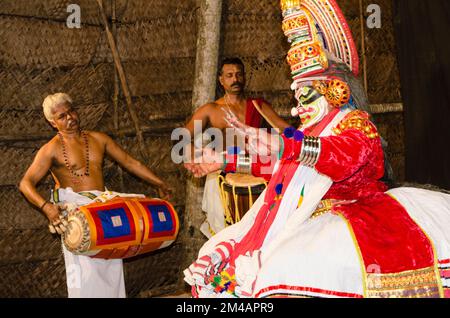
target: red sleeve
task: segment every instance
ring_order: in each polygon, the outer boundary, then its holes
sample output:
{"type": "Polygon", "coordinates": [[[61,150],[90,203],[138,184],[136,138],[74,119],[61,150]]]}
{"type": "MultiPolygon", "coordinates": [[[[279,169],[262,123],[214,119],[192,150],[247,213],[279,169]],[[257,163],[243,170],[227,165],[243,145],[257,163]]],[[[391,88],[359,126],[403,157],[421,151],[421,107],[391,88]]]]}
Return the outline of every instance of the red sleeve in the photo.
{"type": "Polygon", "coordinates": [[[226,160],[225,164],[226,164],[224,169],[223,170],[227,173],[232,173],[236,172],[237,168],[237,154],[226,154],[225,156],[226,160]]]}
{"type": "Polygon", "coordinates": [[[268,156],[262,156],[258,155],[255,159],[256,159],[255,162],[252,162],[252,175],[263,178],[267,181],[269,181],[272,175],[274,166],[277,160],[276,156],[275,158],[268,156]]]}
{"type": "MultiPolygon", "coordinates": [[[[273,167],[276,161],[269,156],[259,156],[259,155],[252,158],[253,160],[251,167],[251,171],[252,175],[258,177],[262,177],[266,180],[269,181],[273,171],[273,167]]],[[[233,155],[226,154],[226,165],[224,169],[225,173],[235,173],[237,169],[237,154],[231,154],[233,155]]]]}
{"type": "Polygon", "coordinates": [[[302,142],[295,139],[296,138],[288,137],[284,134],[281,135],[282,139],[282,142],[281,159],[290,160],[297,160],[299,157],[301,151],[302,143],[302,142]]]}
{"type": "Polygon", "coordinates": [[[321,151],[319,159],[315,167],[317,171],[330,177],[333,181],[338,182],[346,179],[353,175],[364,165],[368,162],[373,151],[375,139],[371,139],[357,129],[349,129],[344,131],[339,136],[330,136],[321,138],[321,151]]]}

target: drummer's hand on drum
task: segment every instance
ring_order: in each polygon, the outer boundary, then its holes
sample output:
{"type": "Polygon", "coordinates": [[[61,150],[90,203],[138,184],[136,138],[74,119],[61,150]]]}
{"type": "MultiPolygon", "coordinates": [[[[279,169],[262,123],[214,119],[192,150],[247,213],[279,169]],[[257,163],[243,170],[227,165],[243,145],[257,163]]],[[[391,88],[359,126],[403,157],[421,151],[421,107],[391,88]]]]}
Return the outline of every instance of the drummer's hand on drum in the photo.
{"type": "Polygon", "coordinates": [[[199,178],[203,177],[209,174],[217,171],[222,169],[223,164],[217,163],[201,163],[194,165],[190,171],[195,176],[193,177],[199,178]]]}
{"type": "Polygon", "coordinates": [[[163,183],[162,184],[158,186],[158,194],[161,199],[166,200],[170,200],[172,196],[172,189],[171,189],[166,185],[168,184],[163,183]]]}
{"type": "Polygon", "coordinates": [[[49,227],[50,232],[54,234],[55,233],[61,234],[65,232],[67,228],[68,224],[67,222],[60,213],[60,208],[59,206],[49,202],[49,203],[44,205],[43,211],[47,216],[50,222],[49,227]]]}
{"type": "Polygon", "coordinates": [[[189,164],[185,164],[186,169],[188,169],[195,177],[199,178],[204,176],[208,174],[222,169],[224,162],[223,155],[214,151],[210,148],[204,148],[202,152],[201,158],[197,158],[198,163],[189,164]]]}

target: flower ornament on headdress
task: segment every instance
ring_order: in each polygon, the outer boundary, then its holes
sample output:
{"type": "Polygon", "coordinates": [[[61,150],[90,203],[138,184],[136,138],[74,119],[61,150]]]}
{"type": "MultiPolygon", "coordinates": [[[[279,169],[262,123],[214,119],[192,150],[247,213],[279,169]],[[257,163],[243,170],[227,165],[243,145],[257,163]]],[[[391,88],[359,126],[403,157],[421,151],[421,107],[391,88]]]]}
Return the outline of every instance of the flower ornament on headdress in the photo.
{"type": "Polygon", "coordinates": [[[293,117],[299,115],[302,120],[303,126],[310,126],[323,118],[328,111],[324,101],[329,105],[338,108],[348,104],[351,98],[350,86],[344,81],[335,76],[330,68],[331,60],[336,60],[344,62],[352,72],[357,76],[359,63],[357,51],[349,28],[342,13],[334,0],[281,0],[281,7],[283,15],[282,29],[292,47],[287,54],[287,61],[290,66],[293,79],[292,89],[295,90],[299,105],[292,110],[293,117]],[[316,98],[312,100],[306,97],[311,94],[311,90],[318,92],[323,98],[316,98]]]}

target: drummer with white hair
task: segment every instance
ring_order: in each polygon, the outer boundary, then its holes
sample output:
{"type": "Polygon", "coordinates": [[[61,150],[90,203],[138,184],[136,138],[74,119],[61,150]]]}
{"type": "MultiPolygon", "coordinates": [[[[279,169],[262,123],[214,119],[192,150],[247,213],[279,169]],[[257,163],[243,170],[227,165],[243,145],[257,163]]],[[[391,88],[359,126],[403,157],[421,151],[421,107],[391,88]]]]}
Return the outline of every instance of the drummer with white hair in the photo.
{"type": "MultiPolygon", "coordinates": [[[[103,172],[103,162],[106,155],[113,159],[124,168],[141,179],[157,187],[159,194],[162,198],[168,198],[171,189],[164,182],[142,163],[132,157],[107,135],[101,132],[81,130],[79,114],[73,107],[73,102],[70,96],[64,93],[57,93],[46,97],[43,103],[43,110],[46,120],[57,130],[57,134],[47,143],[40,148],[33,161],[20,182],[19,188],[28,200],[45,214],[49,220],[49,227],[51,232],[61,234],[66,230],[66,224],[61,215],[61,203],[83,205],[90,203],[97,196],[105,191],[105,186],[103,172]],[[37,183],[46,176],[50,171],[56,183],[56,188],[51,199],[44,199],[36,189],[37,183]]],[[[63,247],[65,260],[68,292],[68,297],[126,297],[125,291],[122,259],[111,260],[95,259],[80,255],[74,255],[63,247]]]]}

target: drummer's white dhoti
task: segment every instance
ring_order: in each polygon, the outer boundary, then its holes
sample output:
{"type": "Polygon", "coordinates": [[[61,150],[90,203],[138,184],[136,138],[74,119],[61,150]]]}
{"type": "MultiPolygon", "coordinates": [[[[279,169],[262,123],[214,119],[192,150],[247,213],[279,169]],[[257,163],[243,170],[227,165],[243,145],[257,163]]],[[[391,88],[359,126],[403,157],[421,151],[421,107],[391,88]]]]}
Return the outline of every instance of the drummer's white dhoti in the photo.
{"type": "MultiPolygon", "coordinates": [[[[122,259],[114,259],[110,260],[96,259],[86,256],[73,254],[65,248],[64,244],[62,244],[66,270],[67,286],[69,298],[122,298],[126,297],[122,259]]],[[[93,199],[74,192],[69,188],[59,189],[57,198],[58,202],[75,204],[79,206],[85,205],[91,203],[93,199]]],[[[102,195],[101,191],[87,191],[95,196],[102,195]]],[[[56,196],[52,196],[53,201],[56,196]]]]}

